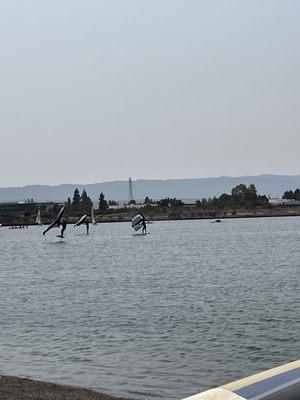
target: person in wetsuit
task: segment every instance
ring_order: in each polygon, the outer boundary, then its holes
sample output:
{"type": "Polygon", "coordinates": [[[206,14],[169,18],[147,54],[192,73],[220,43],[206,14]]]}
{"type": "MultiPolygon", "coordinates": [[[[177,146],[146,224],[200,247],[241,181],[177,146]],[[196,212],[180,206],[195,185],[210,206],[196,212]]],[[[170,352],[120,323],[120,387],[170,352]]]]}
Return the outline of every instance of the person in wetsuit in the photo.
{"type": "Polygon", "coordinates": [[[143,218],[141,224],[142,222],[142,234],[145,235],[146,233],[146,223],[145,218],[143,214],[141,214],[142,218],[143,218]]]}
{"type": "Polygon", "coordinates": [[[63,222],[61,224],[62,228],[61,229],[61,234],[59,235],[57,235],[57,237],[64,238],[64,233],[66,229],[67,225],[66,221],[64,219],[63,222]]]}

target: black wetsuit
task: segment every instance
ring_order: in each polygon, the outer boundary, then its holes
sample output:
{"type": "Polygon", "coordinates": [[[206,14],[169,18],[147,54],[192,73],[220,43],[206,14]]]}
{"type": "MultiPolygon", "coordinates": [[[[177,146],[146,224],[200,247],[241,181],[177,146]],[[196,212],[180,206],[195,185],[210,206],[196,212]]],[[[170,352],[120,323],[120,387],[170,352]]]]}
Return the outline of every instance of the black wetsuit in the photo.
{"type": "Polygon", "coordinates": [[[64,232],[66,229],[67,225],[66,221],[63,221],[62,224],[61,234],[60,237],[63,238],[64,236],[64,232]]]}
{"type": "Polygon", "coordinates": [[[142,223],[142,234],[146,234],[146,224],[144,215],[141,214],[143,218],[142,223]]]}

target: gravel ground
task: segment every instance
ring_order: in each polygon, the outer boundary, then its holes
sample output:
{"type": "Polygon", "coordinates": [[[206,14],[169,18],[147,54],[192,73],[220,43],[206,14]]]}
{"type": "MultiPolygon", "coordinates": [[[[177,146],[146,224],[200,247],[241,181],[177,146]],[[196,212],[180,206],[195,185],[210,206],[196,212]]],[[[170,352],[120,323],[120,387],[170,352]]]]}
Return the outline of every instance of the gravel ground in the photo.
{"type": "Polygon", "coordinates": [[[0,376],[0,399],[3,400],[130,400],[128,399],[123,399],[92,391],[91,390],[68,386],[61,385],[21,378],[8,376],[0,376]]]}

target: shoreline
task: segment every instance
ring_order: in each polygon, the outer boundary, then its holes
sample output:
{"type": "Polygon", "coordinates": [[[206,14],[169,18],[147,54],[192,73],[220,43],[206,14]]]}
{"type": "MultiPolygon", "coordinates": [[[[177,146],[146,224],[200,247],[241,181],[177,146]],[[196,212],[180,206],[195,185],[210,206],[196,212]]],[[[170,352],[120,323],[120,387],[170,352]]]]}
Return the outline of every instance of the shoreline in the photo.
{"type": "MultiPolygon", "coordinates": [[[[182,216],[174,217],[166,215],[158,216],[160,217],[147,218],[146,214],[146,220],[153,222],[160,222],[177,221],[200,220],[207,220],[207,221],[211,220],[220,219],[222,220],[254,218],[272,218],[270,217],[278,218],[283,217],[281,218],[288,217],[300,217],[300,211],[295,212],[275,213],[243,213],[235,215],[231,215],[223,216],[225,215],[207,216],[182,216]]],[[[126,222],[131,222],[131,216],[127,218],[115,219],[102,219],[97,221],[97,224],[107,223],[126,222]]]]}
{"type": "MultiPolygon", "coordinates": [[[[286,209],[251,210],[212,211],[202,212],[195,209],[180,209],[178,208],[158,213],[153,210],[143,210],[146,220],[151,221],[164,221],[197,220],[233,219],[250,218],[288,217],[300,217],[300,209],[298,208],[286,209]]],[[[96,220],[98,224],[104,223],[125,222],[131,222],[132,216],[134,214],[141,211],[137,209],[132,209],[129,211],[127,210],[122,212],[114,213],[113,212],[100,214],[97,215],[96,220]]],[[[6,216],[7,220],[2,222],[1,227],[9,227],[22,225],[27,226],[32,226],[37,225],[34,220],[26,221],[18,216],[6,216]]],[[[73,216],[69,218],[68,224],[74,224],[79,218],[73,216]]],[[[43,225],[47,225],[51,223],[53,219],[43,221],[43,225]]]]}
{"type": "Polygon", "coordinates": [[[65,385],[30,379],[4,375],[0,375],[0,398],[4,400],[134,400],[129,398],[110,395],[81,387],[65,385]]]}

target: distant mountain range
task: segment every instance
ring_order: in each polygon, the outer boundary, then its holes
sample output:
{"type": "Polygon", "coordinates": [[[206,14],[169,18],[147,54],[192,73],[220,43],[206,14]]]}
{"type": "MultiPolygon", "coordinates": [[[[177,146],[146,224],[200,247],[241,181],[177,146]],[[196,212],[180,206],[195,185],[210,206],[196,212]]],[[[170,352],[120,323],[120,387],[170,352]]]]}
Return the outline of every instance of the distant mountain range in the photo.
{"type": "MultiPolygon", "coordinates": [[[[224,193],[229,193],[233,187],[241,183],[248,185],[252,183],[255,185],[259,194],[265,194],[274,197],[281,197],[285,190],[294,190],[300,187],[300,175],[260,175],[256,176],[226,177],[228,176],[212,178],[186,179],[148,180],[137,180],[132,182],[134,198],[137,200],[143,199],[147,196],[154,199],[159,199],[165,197],[174,197],[184,199],[197,199],[205,197],[218,196],[224,193]]],[[[73,198],[73,193],[76,187],[81,191],[85,188],[88,194],[93,201],[97,201],[99,197],[100,191],[104,193],[107,199],[122,201],[128,200],[128,181],[113,181],[111,182],[89,184],[64,184],[55,186],[45,185],[30,185],[22,187],[8,187],[0,188],[0,202],[13,201],[24,201],[31,197],[36,201],[64,201],[69,197],[73,198]]]]}

